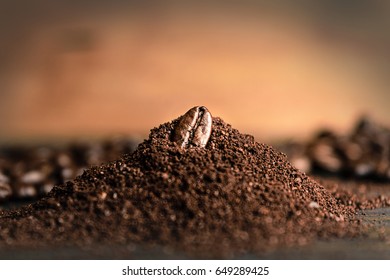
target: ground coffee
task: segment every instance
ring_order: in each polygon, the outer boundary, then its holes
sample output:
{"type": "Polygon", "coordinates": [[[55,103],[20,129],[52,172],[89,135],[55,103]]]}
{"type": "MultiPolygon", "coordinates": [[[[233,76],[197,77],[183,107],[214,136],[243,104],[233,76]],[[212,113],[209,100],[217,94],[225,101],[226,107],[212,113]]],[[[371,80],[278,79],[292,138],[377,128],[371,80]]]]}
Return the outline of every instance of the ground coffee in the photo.
{"type": "Polygon", "coordinates": [[[54,187],[46,197],[26,207],[0,213],[0,247],[19,246],[48,246],[71,245],[84,246],[92,244],[147,244],[151,246],[163,246],[186,254],[191,257],[211,258],[216,257],[236,257],[242,254],[251,253],[255,254],[271,248],[305,244],[316,238],[351,236],[359,234],[359,223],[354,216],[355,207],[345,205],[322,186],[291,165],[285,155],[264,144],[256,143],[252,136],[242,134],[218,118],[213,118],[212,134],[205,148],[194,147],[182,148],[172,140],[172,134],[179,118],[152,130],[148,139],[141,143],[134,152],[110,163],[88,169],[76,179],[54,187]]]}

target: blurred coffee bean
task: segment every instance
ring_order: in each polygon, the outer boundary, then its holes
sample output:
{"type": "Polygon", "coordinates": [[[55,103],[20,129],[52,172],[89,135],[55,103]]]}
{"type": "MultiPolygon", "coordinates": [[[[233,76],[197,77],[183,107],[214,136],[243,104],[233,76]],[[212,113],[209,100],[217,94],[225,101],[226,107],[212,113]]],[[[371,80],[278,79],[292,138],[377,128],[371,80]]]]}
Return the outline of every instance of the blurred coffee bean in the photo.
{"type": "Polygon", "coordinates": [[[17,194],[19,198],[33,198],[37,195],[37,191],[35,187],[31,185],[20,185],[17,190],[17,194]]]}
{"type": "Polygon", "coordinates": [[[5,175],[0,171],[0,183],[9,183],[9,177],[8,177],[5,175]]]}
{"type": "Polygon", "coordinates": [[[351,161],[356,161],[361,158],[361,157],[363,153],[362,148],[359,144],[352,142],[347,141],[346,143],[342,143],[342,148],[344,151],[346,158],[351,161]]]}
{"type": "Polygon", "coordinates": [[[127,137],[114,137],[110,139],[98,140],[87,142],[83,142],[79,141],[60,146],[53,145],[25,146],[21,145],[17,146],[0,146],[0,200],[5,201],[20,200],[36,198],[40,197],[51,191],[53,187],[73,179],[77,176],[81,175],[86,169],[92,165],[97,165],[120,158],[125,153],[130,153],[135,149],[137,142],[127,137]]]}
{"type": "Polygon", "coordinates": [[[8,183],[0,181],[0,201],[2,201],[8,199],[12,194],[12,190],[8,183]]]}
{"type": "Polygon", "coordinates": [[[314,163],[314,164],[327,171],[332,172],[340,172],[342,168],[342,162],[341,160],[335,151],[334,147],[328,143],[317,143],[312,147],[311,152],[311,156],[314,163]]]}
{"type": "Polygon", "coordinates": [[[39,192],[41,194],[46,194],[50,192],[53,188],[55,184],[51,182],[46,182],[48,183],[43,184],[40,189],[39,192]]]}
{"type": "Polygon", "coordinates": [[[44,181],[45,177],[43,173],[39,171],[31,171],[26,173],[21,177],[21,181],[26,184],[36,184],[41,183],[44,181]]]}
{"type": "Polygon", "coordinates": [[[329,130],[323,131],[309,141],[305,142],[297,143],[293,145],[282,145],[285,152],[294,166],[307,173],[309,165],[309,172],[315,173],[322,172],[326,172],[338,175],[343,175],[380,180],[390,180],[390,129],[380,125],[365,117],[359,120],[350,134],[341,135],[329,130]],[[304,162],[308,159],[308,163],[304,162]]]}
{"type": "Polygon", "coordinates": [[[71,168],[64,168],[61,173],[62,175],[63,181],[66,182],[74,178],[75,177],[74,172],[71,168]]]}
{"type": "Polygon", "coordinates": [[[359,177],[363,177],[372,174],[374,172],[374,168],[373,165],[367,162],[363,162],[356,165],[354,170],[356,175],[359,177]]]}
{"type": "Polygon", "coordinates": [[[308,153],[314,165],[326,171],[331,172],[338,172],[342,171],[343,165],[343,158],[339,150],[339,146],[338,139],[336,135],[329,131],[322,131],[309,145],[308,153]]]}
{"type": "Polygon", "coordinates": [[[67,167],[71,165],[72,164],[72,160],[70,156],[70,155],[65,152],[60,152],[57,156],[57,163],[62,167],[67,167]]]}
{"type": "Polygon", "coordinates": [[[302,171],[303,172],[308,173],[310,172],[312,167],[311,168],[311,163],[310,159],[306,156],[302,156],[298,157],[295,157],[291,159],[290,160],[293,166],[302,171]]]}

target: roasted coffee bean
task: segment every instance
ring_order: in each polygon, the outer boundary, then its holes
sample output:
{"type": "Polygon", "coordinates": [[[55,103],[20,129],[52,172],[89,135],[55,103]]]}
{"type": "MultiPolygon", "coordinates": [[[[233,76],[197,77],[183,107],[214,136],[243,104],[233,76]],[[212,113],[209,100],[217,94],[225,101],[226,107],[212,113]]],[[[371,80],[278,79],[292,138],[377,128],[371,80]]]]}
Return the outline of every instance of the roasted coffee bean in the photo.
{"type": "Polygon", "coordinates": [[[21,185],[17,190],[17,194],[19,198],[34,198],[37,194],[37,189],[32,185],[21,185]]]}
{"type": "Polygon", "coordinates": [[[210,137],[212,128],[212,117],[210,113],[206,107],[202,106],[198,106],[191,109],[185,114],[182,116],[174,130],[173,139],[174,142],[178,143],[181,147],[186,148],[190,146],[205,147],[210,137]]]}
{"type": "Polygon", "coordinates": [[[45,178],[43,173],[38,171],[31,171],[26,173],[21,177],[21,181],[24,183],[29,184],[36,184],[41,183],[43,182],[45,178]]]}
{"type": "Polygon", "coordinates": [[[0,201],[6,199],[12,195],[12,190],[8,183],[2,182],[0,180],[0,201]]]}
{"type": "Polygon", "coordinates": [[[28,145],[0,146],[0,183],[2,186],[0,190],[0,201],[5,202],[15,200],[34,199],[42,196],[49,192],[55,185],[59,185],[74,178],[82,173],[87,168],[91,165],[112,161],[120,157],[125,153],[129,153],[135,148],[136,142],[128,137],[116,136],[115,138],[103,139],[103,141],[95,140],[90,143],[82,142],[74,142],[61,146],[46,144],[47,145],[32,146],[28,145]]]}
{"type": "Polygon", "coordinates": [[[333,146],[326,143],[317,143],[312,149],[312,156],[315,163],[315,164],[328,171],[333,172],[337,172],[341,171],[342,167],[342,162],[337,154],[334,150],[333,146]]]}
{"type": "Polygon", "coordinates": [[[9,178],[1,172],[1,169],[0,172],[0,182],[8,183],[9,182],[9,178]]]}
{"type": "Polygon", "coordinates": [[[316,173],[317,171],[337,174],[377,180],[390,180],[390,129],[380,125],[367,118],[363,118],[357,124],[350,134],[344,135],[338,135],[331,131],[323,131],[307,143],[291,144],[285,143],[280,146],[294,165],[302,171],[316,173]],[[299,166],[300,162],[294,163],[298,159],[306,157],[310,163],[299,166]],[[310,166],[311,170],[307,170],[306,166],[310,166]]]}

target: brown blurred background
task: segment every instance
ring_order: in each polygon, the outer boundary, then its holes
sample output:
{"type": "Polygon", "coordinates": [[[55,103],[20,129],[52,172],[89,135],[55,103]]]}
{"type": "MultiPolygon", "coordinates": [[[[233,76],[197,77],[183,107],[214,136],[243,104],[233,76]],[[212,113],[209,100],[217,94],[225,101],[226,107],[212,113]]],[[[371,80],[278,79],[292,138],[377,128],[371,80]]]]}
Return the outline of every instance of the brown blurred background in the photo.
{"type": "Polygon", "coordinates": [[[342,131],[350,128],[361,114],[366,114],[383,123],[390,124],[389,104],[390,34],[390,2],[375,0],[267,1],[79,1],[14,1],[2,0],[0,11],[0,140],[5,141],[24,139],[99,136],[121,133],[145,137],[151,128],[182,114],[191,107],[197,105],[206,105],[214,116],[220,116],[242,132],[253,134],[259,139],[266,140],[288,137],[303,137],[324,126],[342,131]]]}

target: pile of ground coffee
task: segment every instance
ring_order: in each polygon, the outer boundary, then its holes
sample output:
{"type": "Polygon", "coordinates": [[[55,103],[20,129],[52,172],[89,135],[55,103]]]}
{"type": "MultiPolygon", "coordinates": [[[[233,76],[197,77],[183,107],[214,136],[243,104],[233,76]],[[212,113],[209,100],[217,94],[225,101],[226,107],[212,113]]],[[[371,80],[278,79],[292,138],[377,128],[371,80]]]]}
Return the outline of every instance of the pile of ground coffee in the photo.
{"type": "Polygon", "coordinates": [[[390,207],[390,184],[386,182],[357,179],[347,179],[339,177],[320,177],[316,176],[315,180],[325,187],[336,199],[340,203],[351,207],[359,211],[362,210],[366,210],[390,207]]]}
{"type": "Polygon", "coordinates": [[[360,232],[359,221],[354,219],[354,207],[344,205],[334,198],[330,192],[290,164],[285,155],[264,144],[256,143],[252,136],[242,134],[218,118],[213,118],[213,127],[209,142],[205,148],[191,147],[184,149],[171,140],[173,130],[178,120],[166,123],[152,130],[149,138],[139,145],[134,152],[110,163],[88,169],[74,180],[54,187],[45,198],[20,209],[0,212],[0,247],[19,246],[43,246],[105,244],[144,244],[167,247],[192,257],[235,257],[241,254],[261,252],[271,248],[305,244],[316,238],[354,236],[360,232]]]}

